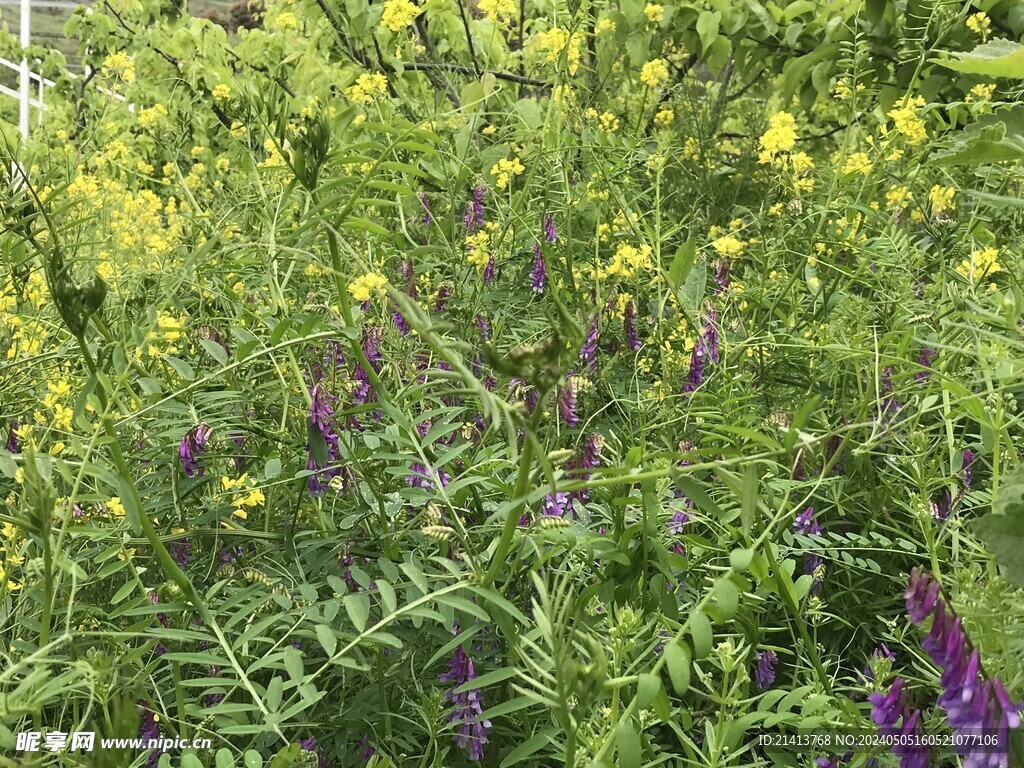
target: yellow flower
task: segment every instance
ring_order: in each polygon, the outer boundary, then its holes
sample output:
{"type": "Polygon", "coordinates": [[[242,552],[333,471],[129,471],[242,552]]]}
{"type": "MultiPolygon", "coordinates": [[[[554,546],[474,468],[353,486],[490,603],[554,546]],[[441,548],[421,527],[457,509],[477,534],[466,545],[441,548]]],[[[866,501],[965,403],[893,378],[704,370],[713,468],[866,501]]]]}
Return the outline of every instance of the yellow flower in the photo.
{"type": "Polygon", "coordinates": [[[350,293],[357,301],[362,302],[369,301],[372,295],[379,294],[383,291],[383,287],[387,284],[387,279],[382,275],[378,273],[367,273],[357,278],[347,286],[350,293]]]}
{"type": "Polygon", "coordinates": [[[388,84],[386,76],[381,73],[368,74],[364,73],[359,76],[353,85],[344,90],[345,96],[355,104],[368,105],[376,96],[386,92],[388,84]]]}
{"type": "Polygon", "coordinates": [[[991,19],[983,12],[978,12],[968,17],[966,21],[967,27],[976,34],[981,35],[982,42],[986,42],[991,32],[991,19]]]}
{"type": "Polygon", "coordinates": [[[410,26],[421,11],[416,5],[408,0],[386,0],[381,19],[381,24],[393,32],[398,32],[410,26]]]}
{"type": "Polygon", "coordinates": [[[596,32],[599,34],[616,32],[617,27],[616,22],[607,17],[602,17],[596,26],[596,32]]]}
{"type": "Polygon", "coordinates": [[[480,0],[477,7],[486,15],[489,20],[500,23],[508,22],[516,13],[516,6],[513,0],[480,0]]]}
{"type": "Polygon", "coordinates": [[[656,114],[654,121],[656,126],[662,128],[669,128],[674,120],[674,112],[671,108],[665,107],[656,114]]]}
{"type": "Polygon", "coordinates": [[[746,245],[746,243],[733,235],[729,234],[717,238],[710,244],[714,251],[722,256],[729,256],[734,257],[742,255],[746,245]]]}
{"type": "Polygon", "coordinates": [[[657,4],[649,3],[644,8],[644,13],[650,23],[655,24],[659,24],[663,20],[664,14],[663,6],[657,4]]]}
{"type": "Polygon", "coordinates": [[[214,87],[212,94],[215,100],[219,102],[229,100],[231,93],[231,87],[227,84],[221,83],[214,87]]]}
{"type": "Polygon", "coordinates": [[[482,269],[486,266],[490,259],[489,246],[489,233],[482,229],[472,235],[467,236],[465,245],[467,250],[467,260],[470,264],[478,269],[482,269]]]}
{"type": "Polygon", "coordinates": [[[938,185],[934,185],[929,192],[929,200],[931,204],[933,214],[939,214],[956,208],[953,200],[955,193],[955,189],[951,187],[942,187],[938,185]]]}
{"type": "Polygon", "coordinates": [[[650,61],[644,64],[641,71],[640,78],[641,82],[651,88],[657,88],[667,82],[669,75],[667,67],[663,59],[658,58],[650,61]]]}
{"type": "Polygon", "coordinates": [[[158,122],[161,117],[165,117],[168,113],[166,107],[162,104],[157,104],[152,107],[140,110],[138,117],[139,126],[146,129],[153,127],[158,122]]]}
{"type": "Polygon", "coordinates": [[[759,164],[771,164],[785,157],[779,158],[791,150],[795,145],[797,137],[795,117],[786,112],[778,112],[769,119],[769,128],[760,138],[761,151],[759,155],[759,164]]]}
{"type": "Polygon", "coordinates": [[[579,36],[575,34],[571,35],[565,30],[556,27],[539,34],[537,39],[540,47],[548,52],[547,62],[558,62],[564,50],[566,52],[569,74],[574,75],[577,71],[581,55],[579,36]]]}
{"type": "Polygon", "coordinates": [[[599,116],[599,124],[602,131],[610,134],[616,132],[620,126],[620,122],[617,116],[610,112],[606,111],[599,116]]]}
{"type": "Polygon", "coordinates": [[[603,280],[611,276],[620,276],[627,279],[632,277],[640,270],[651,270],[654,266],[651,256],[652,252],[651,246],[644,244],[638,247],[625,243],[620,243],[617,248],[612,261],[608,266],[598,270],[598,277],[603,280]]]}
{"type": "Polygon", "coordinates": [[[991,101],[993,95],[996,87],[996,84],[978,84],[970,89],[966,99],[967,102],[986,102],[991,101]]]}
{"type": "Polygon", "coordinates": [[[285,11],[278,14],[274,23],[277,29],[283,32],[297,29],[298,25],[297,19],[294,13],[285,11]]]}
{"type": "Polygon", "coordinates": [[[969,280],[976,283],[986,276],[1001,271],[1001,266],[998,261],[999,253],[997,249],[990,247],[972,251],[968,259],[964,259],[957,268],[957,272],[969,280]]]}
{"type": "Polygon", "coordinates": [[[898,186],[890,189],[886,195],[886,205],[889,209],[897,212],[901,211],[912,201],[913,197],[906,186],[898,186]]]}
{"type": "Polygon", "coordinates": [[[127,82],[132,82],[135,77],[135,69],[133,60],[123,52],[117,52],[106,57],[103,62],[101,72],[105,78],[121,77],[127,82]]]}
{"type": "Polygon", "coordinates": [[[912,99],[905,100],[902,106],[896,107],[888,112],[888,116],[893,119],[895,128],[898,132],[906,137],[909,144],[915,146],[924,142],[927,138],[927,133],[925,123],[918,115],[918,108],[925,105],[925,100],[919,96],[912,99]]]}
{"type": "Polygon", "coordinates": [[[495,178],[495,183],[498,188],[503,189],[507,189],[512,175],[521,175],[525,170],[525,165],[524,167],[517,156],[510,159],[501,159],[492,167],[490,172],[495,178]]]}
{"type": "Polygon", "coordinates": [[[851,154],[842,168],[842,174],[849,174],[853,173],[866,174],[870,173],[872,169],[872,165],[867,154],[862,152],[851,154]]]}
{"type": "Polygon", "coordinates": [[[119,497],[112,497],[105,504],[108,514],[117,517],[124,517],[125,513],[125,509],[119,497]]]}

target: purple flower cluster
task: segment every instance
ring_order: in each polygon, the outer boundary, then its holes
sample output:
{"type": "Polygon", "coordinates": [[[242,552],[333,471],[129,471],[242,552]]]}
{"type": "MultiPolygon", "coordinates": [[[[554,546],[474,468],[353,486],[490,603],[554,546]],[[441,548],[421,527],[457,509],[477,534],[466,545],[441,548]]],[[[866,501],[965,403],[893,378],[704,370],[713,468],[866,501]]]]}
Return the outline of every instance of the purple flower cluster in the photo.
{"type": "Polygon", "coordinates": [[[879,728],[880,734],[894,739],[893,753],[900,758],[900,768],[928,768],[928,749],[918,744],[921,733],[921,712],[908,706],[904,690],[905,682],[902,678],[897,677],[888,693],[874,693],[869,695],[868,699],[872,705],[872,719],[879,728]]]}
{"type": "Polygon", "coordinates": [[[205,451],[206,446],[212,433],[212,429],[204,423],[200,423],[183,436],[180,445],[179,454],[186,476],[191,478],[197,475],[201,476],[204,472],[204,468],[200,465],[197,456],[205,451]]]}
{"type": "MultiPolygon", "coordinates": [[[[584,483],[592,476],[591,471],[601,465],[601,455],[604,445],[604,437],[599,433],[592,433],[586,439],[578,459],[574,459],[567,464],[567,469],[571,471],[573,476],[584,483]]],[[[570,501],[575,508],[576,503],[584,504],[590,499],[586,487],[570,492],[570,501]]]]}
{"type": "Polygon", "coordinates": [[[424,226],[429,226],[433,220],[430,209],[430,203],[427,195],[423,192],[419,192],[418,197],[424,211],[424,217],[422,222],[424,226]]]}
{"type": "Polygon", "coordinates": [[[299,743],[300,747],[303,751],[308,751],[313,752],[316,756],[316,768],[329,768],[329,763],[323,749],[317,743],[315,738],[311,737],[303,740],[299,743]]]}
{"type": "MultiPolygon", "coordinates": [[[[160,738],[160,731],[158,719],[156,714],[150,707],[149,703],[145,700],[141,700],[138,705],[138,709],[141,719],[139,729],[138,738],[144,742],[151,740],[155,740],[160,738]]],[[[162,753],[155,749],[151,751],[146,763],[147,768],[155,768],[162,753]]]]}
{"type": "Polygon", "coordinates": [[[569,497],[569,492],[554,492],[556,493],[546,495],[543,502],[542,509],[544,516],[563,517],[569,497]]]}
{"type": "Polygon", "coordinates": [[[483,760],[483,745],[486,744],[491,730],[490,720],[481,720],[483,695],[479,689],[471,689],[461,693],[455,692],[458,688],[476,677],[472,659],[464,651],[461,646],[456,646],[449,665],[449,671],[439,676],[440,681],[451,683],[453,688],[445,692],[444,700],[453,704],[453,710],[449,717],[449,722],[457,724],[456,733],[453,738],[457,746],[464,749],[468,744],[470,759],[476,761],[483,760]]]}
{"type": "MultiPolygon", "coordinates": [[[[375,372],[379,372],[383,355],[380,349],[380,344],[382,337],[382,328],[375,326],[364,327],[362,338],[362,350],[368,362],[375,372]]],[[[374,399],[368,373],[360,362],[357,366],[354,376],[356,383],[354,395],[356,402],[361,405],[369,402],[374,399]]]]}
{"type": "Polygon", "coordinates": [[[531,289],[535,292],[542,293],[546,284],[547,276],[546,266],[539,244],[535,243],[532,247],[533,257],[533,265],[530,274],[531,289]]]}
{"type": "Polygon", "coordinates": [[[709,304],[705,314],[702,330],[691,353],[690,370],[688,380],[684,385],[684,391],[693,392],[703,384],[705,367],[708,362],[715,363],[719,361],[719,338],[717,325],[718,317],[717,311],[709,304]]]}
{"type": "Polygon", "coordinates": [[[482,186],[478,186],[474,189],[472,201],[467,202],[464,218],[464,224],[469,234],[475,234],[484,224],[484,216],[483,197],[486,191],[486,187],[482,186]]]}
{"type": "Polygon", "coordinates": [[[322,496],[331,479],[339,475],[341,470],[337,465],[340,455],[340,444],[337,421],[334,410],[336,399],[324,386],[324,381],[317,381],[310,392],[311,400],[311,414],[310,418],[311,432],[315,430],[323,440],[326,446],[326,459],[322,464],[317,461],[311,448],[307,442],[308,461],[307,470],[323,470],[308,476],[308,489],[311,496],[322,496]]]}
{"type": "Polygon", "coordinates": [[[807,535],[811,534],[816,535],[820,534],[821,530],[820,525],[814,518],[815,511],[813,507],[808,507],[805,511],[797,515],[794,521],[793,527],[795,532],[800,534],[807,535]]]}
{"type": "Polygon", "coordinates": [[[577,412],[579,385],[578,377],[571,371],[566,374],[566,380],[563,386],[559,403],[561,415],[563,419],[568,426],[573,427],[577,425],[579,420],[577,412]]]}
{"type": "MultiPolygon", "coordinates": [[[[435,486],[430,470],[424,465],[418,462],[413,462],[411,465],[410,474],[406,480],[411,487],[429,490],[433,490],[435,486]]],[[[450,475],[442,469],[438,469],[437,474],[442,486],[447,486],[451,479],[450,475]]]]}
{"type": "Polygon", "coordinates": [[[10,422],[7,440],[5,446],[6,450],[11,453],[17,453],[19,450],[19,444],[17,432],[20,427],[19,421],[15,418],[10,422]]]}
{"type": "Polygon", "coordinates": [[[922,647],[942,670],[941,683],[944,690],[937,703],[946,713],[948,722],[956,733],[999,737],[999,748],[984,752],[967,750],[963,764],[964,768],[1006,768],[1009,730],[1020,728],[1022,704],[1011,701],[999,677],[987,677],[981,668],[980,651],[972,647],[961,621],[943,601],[940,584],[926,571],[915,567],[903,596],[908,614],[913,622],[920,626],[928,616],[932,616],[931,630],[922,641],[922,647]]]}
{"type": "Polygon", "coordinates": [[[597,370],[597,354],[599,333],[598,320],[598,316],[595,315],[590,325],[585,342],[582,346],[579,359],[580,365],[584,367],[589,375],[594,375],[597,370]]]}
{"type": "Polygon", "coordinates": [[[639,349],[641,345],[637,335],[636,324],[636,308],[633,300],[631,298],[625,305],[623,316],[623,320],[627,346],[631,351],[635,351],[639,349]]]}
{"type": "MultiPolygon", "coordinates": [[[[937,357],[937,351],[927,345],[922,347],[917,361],[919,365],[926,369],[930,369],[937,357]]],[[[915,381],[921,381],[927,380],[931,374],[931,370],[921,370],[915,374],[915,381]]]]}
{"type": "Polygon", "coordinates": [[[546,211],[544,218],[543,228],[545,237],[549,243],[555,243],[558,238],[556,229],[551,214],[546,211]]]}
{"type": "Polygon", "coordinates": [[[778,662],[777,654],[770,650],[756,653],[757,665],[755,672],[755,684],[762,690],[767,690],[774,684],[776,677],[776,672],[775,667],[778,662]]]}
{"type": "Polygon", "coordinates": [[[716,269],[714,277],[716,285],[715,292],[717,295],[727,289],[731,283],[729,275],[729,266],[727,261],[723,259],[719,259],[715,265],[716,269]]]}

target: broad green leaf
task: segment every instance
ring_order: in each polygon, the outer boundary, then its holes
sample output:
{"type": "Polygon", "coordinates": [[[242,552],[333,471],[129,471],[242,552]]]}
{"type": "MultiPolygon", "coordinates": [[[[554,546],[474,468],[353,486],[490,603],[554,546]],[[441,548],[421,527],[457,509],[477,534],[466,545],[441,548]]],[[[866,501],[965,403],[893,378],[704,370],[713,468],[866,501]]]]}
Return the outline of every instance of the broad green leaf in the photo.
{"type": "Polygon", "coordinates": [[[681,696],[685,694],[689,688],[691,671],[691,654],[689,646],[683,641],[671,642],[666,645],[664,651],[665,662],[672,685],[677,695],[681,696]]]}
{"type": "Polygon", "coordinates": [[[345,609],[357,631],[362,632],[366,627],[370,609],[368,597],[363,593],[355,593],[345,596],[344,601],[345,609]]]}
{"type": "Polygon", "coordinates": [[[710,621],[704,613],[698,610],[692,610],[689,620],[689,627],[694,649],[694,654],[697,659],[702,659],[711,653],[713,639],[713,631],[710,621]]]}
{"type": "Polygon", "coordinates": [[[949,52],[955,59],[932,59],[933,62],[943,67],[967,74],[981,75],[994,78],[1024,79],[1024,45],[1004,38],[998,38],[975,47],[972,52],[949,52]]]}
{"type": "Polygon", "coordinates": [[[694,265],[696,257],[696,242],[690,237],[676,252],[670,266],[668,274],[668,284],[673,291],[678,290],[686,279],[694,265]]]}
{"type": "Polygon", "coordinates": [[[622,720],[616,728],[615,734],[618,757],[617,765],[621,768],[640,768],[642,756],[642,745],[640,737],[630,720],[622,720]]]}
{"type": "Polygon", "coordinates": [[[315,630],[318,640],[328,656],[333,656],[337,646],[338,639],[333,629],[323,624],[317,624],[315,630]]]}

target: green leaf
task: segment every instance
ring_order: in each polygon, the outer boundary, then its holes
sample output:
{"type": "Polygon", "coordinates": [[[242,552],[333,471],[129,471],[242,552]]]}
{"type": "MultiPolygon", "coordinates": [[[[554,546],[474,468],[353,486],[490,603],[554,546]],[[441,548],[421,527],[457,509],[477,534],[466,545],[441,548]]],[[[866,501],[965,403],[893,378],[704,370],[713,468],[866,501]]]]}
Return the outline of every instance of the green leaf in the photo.
{"type": "Polygon", "coordinates": [[[181,763],[180,761],[181,768],[204,768],[203,764],[195,754],[191,753],[185,753],[181,758],[181,763]]]}
{"type": "Polygon", "coordinates": [[[317,624],[315,630],[318,640],[328,656],[333,656],[337,646],[338,639],[333,629],[323,624],[317,624]]]}
{"type": "Polygon", "coordinates": [[[638,705],[641,709],[645,709],[649,708],[657,695],[661,690],[661,677],[650,673],[640,673],[638,677],[637,690],[638,705]]]}
{"type": "Polygon", "coordinates": [[[730,565],[736,572],[744,572],[749,568],[754,555],[754,550],[748,548],[734,549],[730,554],[730,565]]]}
{"type": "Polygon", "coordinates": [[[668,274],[668,284],[673,291],[677,291],[688,276],[694,265],[696,258],[696,243],[691,237],[677,250],[673,258],[668,274]]]}
{"type": "Polygon", "coordinates": [[[702,659],[711,653],[713,639],[713,632],[710,620],[704,613],[698,610],[694,610],[691,614],[689,621],[689,628],[693,643],[695,658],[702,659]]]}
{"type": "Polygon", "coordinates": [[[1011,582],[1018,586],[1024,587],[1024,484],[1019,470],[1005,479],[1003,485],[999,488],[996,505],[997,512],[988,514],[976,521],[973,527],[974,532],[1004,570],[1004,576],[1011,582]]]}
{"type": "Polygon", "coordinates": [[[268,459],[265,465],[263,474],[265,480],[270,480],[279,476],[281,472],[282,464],[280,458],[276,457],[268,459]]]}
{"type": "Polygon", "coordinates": [[[670,643],[665,647],[664,654],[667,669],[673,688],[678,696],[684,695],[689,690],[691,670],[691,652],[689,647],[684,641],[670,643]]]}
{"type": "Polygon", "coordinates": [[[289,675],[296,683],[301,682],[304,678],[305,674],[303,661],[301,653],[295,647],[289,646],[284,650],[284,665],[289,675]]]}
{"type": "Polygon", "coordinates": [[[755,524],[758,500],[758,489],[759,481],[754,464],[749,464],[744,467],[744,472],[741,502],[741,520],[744,533],[747,537],[751,536],[755,524]]]}
{"type": "Polygon", "coordinates": [[[994,78],[1024,79],[1024,46],[1007,39],[999,38],[980,45],[970,52],[949,52],[956,59],[932,59],[932,62],[949,69],[963,73],[981,75],[994,78]]]}
{"type": "Polygon", "coordinates": [[[167,362],[184,381],[191,381],[195,379],[195,374],[194,370],[190,364],[176,357],[168,356],[164,358],[167,362]]]}
{"type": "Polygon", "coordinates": [[[370,607],[368,599],[364,593],[355,593],[346,596],[343,601],[348,615],[357,631],[361,632],[366,628],[370,607]]]}
{"type": "Polygon", "coordinates": [[[695,28],[700,39],[702,48],[702,52],[706,53],[710,48],[718,36],[721,19],[721,13],[714,11],[709,11],[705,10],[700,13],[697,20],[695,28]]]}
{"type": "Polygon", "coordinates": [[[624,720],[617,725],[615,734],[618,757],[617,765],[621,768],[640,768],[642,755],[642,744],[639,735],[633,725],[631,720],[624,720]]]}
{"type": "Polygon", "coordinates": [[[213,359],[222,365],[228,364],[228,357],[226,351],[222,345],[210,339],[200,338],[199,342],[201,345],[213,359]]]}
{"type": "Polygon", "coordinates": [[[715,605],[721,613],[723,619],[728,620],[735,616],[739,600],[739,591],[733,582],[727,577],[723,576],[716,580],[714,588],[715,605]]]}
{"type": "Polygon", "coordinates": [[[271,679],[266,690],[266,700],[267,708],[273,712],[278,712],[282,699],[284,682],[282,677],[276,676],[271,679]]]}
{"type": "Polygon", "coordinates": [[[688,273],[678,292],[679,298],[688,310],[694,313],[698,312],[705,293],[707,280],[707,265],[704,259],[696,262],[688,273]]]}
{"type": "Polygon", "coordinates": [[[520,762],[534,754],[551,741],[552,737],[558,732],[557,729],[549,729],[534,736],[521,744],[510,752],[500,764],[500,768],[505,768],[520,762]]]}
{"type": "Polygon", "coordinates": [[[233,756],[231,752],[228,748],[221,748],[216,752],[215,759],[215,764],[216,768],[234,768],[235,765],[233,756]]]}
{"type": "Polygon", "coordinates": [[[250,749],[245,752],[243,756],[243,762],[244,768],[262,768],[263,764],[263,759],[259,752],[250,749]]]}

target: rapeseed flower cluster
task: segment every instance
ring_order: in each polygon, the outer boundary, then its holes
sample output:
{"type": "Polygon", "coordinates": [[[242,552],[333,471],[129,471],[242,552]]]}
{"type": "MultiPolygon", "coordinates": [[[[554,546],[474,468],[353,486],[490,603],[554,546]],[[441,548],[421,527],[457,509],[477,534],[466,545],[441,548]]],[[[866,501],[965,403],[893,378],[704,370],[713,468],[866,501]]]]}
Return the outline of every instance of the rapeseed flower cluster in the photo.
{"type": "Polygon", "coordinates": [[[620,243],[616,249],[610,264],[598,270],[598,277],[602,280],[615,276],[627,279],[634,277],[640,271],[649,271],[655,268],[651,256],[653,249],[648,244],[642,244],[638,247],[627,243],[620,243]]]}
{"type": "Polygon", "coordinates": [[[644,64],[641,70],[640,78],[641,82],[652,89],[661,87],[668,80],[669,74],[665,61],[659,57],[644,64]]]}
{"type": "Polygon", "coordinates": [[[969,258],[964,259],[956,269],[959,274],[975,284],[985,277],[1001,271],[1001,266],[998,260],[999,252],[997,248],[987,247],[970,252],[969,258]]]}
{"type": "Polygon", "coordinates": [[[398,32],[412,25],[415,19],[422,10],[409,0],[387,0],[384,5],[381,20],[381,24],[393,32],[398,32]]]}
{"type": "Polygon", "coordinates": [[[513,0],[480,0],[478,7],[486,16],[491,22],[506,23],[516,15],[516,6],[513,0]]]}
{"type": "Polygon", "coordinates": [[[367,273],[357,278],[348,285],[348,290],[354,299],[360,302],[365,302],[370,300],[373,296],[381,294],[388,281],[384,276],[378,273],[367,273]]]}
{"type": "Polygon", "coordinates": [[[501,159],[492,167],[490,172],[495,178],[495,185],[502,190],[507,188],[512,177],[522,174],[525,170],[525,168],[518,157],[514,157],[510,159],[501,159]]]}
{"type": "Polygon", "coordinates": [[[368,105],[379,95],[383,94],[387,91],[388,81],[385,75],[379,72],[371,74],[364,73],[359,76],[354,84],[345,89],[344,94],[351,102],[361,105],[368,105]]]}
{"type": "Polygon", "coordinates": [[[232,479],[226,476],[222,477],[221,485],[223,490],[235,493],[230,505],[235,508],[231,514],[245,521],[248,516],[248,508],[257,507],[265,501],[265,497],[261,489],[256,486],[256,481],[248,476],[248,473],[243,473],[238,479],[232,479]]]}
{"type": "Polygon", "coordinates": [[[894,122],[895,130],[907,138],[907,143],[913,146],[918,146],[927,140],[927,132],[925,124],[918,114],[919,108],[925,105],[924,99],[919,96],[912,99],[908,98],[899,106],[889,111],[888,115],[894,122]]]}
{"type": "Polygon", "coordinates": [[[581,50],[579,36],[575,34],[571,35],[567,31],[556,26],[539,34],[537,40],[541,49],[547,51],[547,62],[558,62],[565,50],[568,66],[569,75],[575,75],[578,68],[581,56],[581,50]]]}
{"type": "Polygon", "coordinates": [[[760,138],[760,145],[759,164],[784,164],[786,157],[795,145],[797,139],[796,124],[795,118],[787,112],[778,112],[769,119],[769,128],[760,138]]]}

